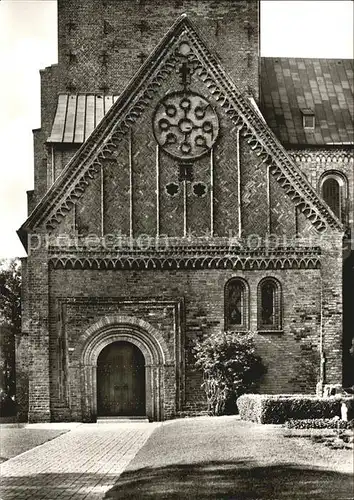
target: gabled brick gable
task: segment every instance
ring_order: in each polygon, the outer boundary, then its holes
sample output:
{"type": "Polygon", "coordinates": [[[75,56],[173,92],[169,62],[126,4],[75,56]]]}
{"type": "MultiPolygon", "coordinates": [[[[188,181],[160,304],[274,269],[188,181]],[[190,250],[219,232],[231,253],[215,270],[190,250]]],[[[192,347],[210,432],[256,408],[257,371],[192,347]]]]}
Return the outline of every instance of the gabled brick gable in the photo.
{"type": "Polygon", "coordinates": [[[178,49],[181,41],[187,41],[192,48],[188,56],[188,63],[204,84],[260,160],[269,165],[269,171],[283,188],[299,211],[303,213],[320,232],[330,228],[341,231],[342,227],[339,221],[319,197],[266,124],[257,110],[246,96],[241,95],[231,80],[221,67],[217,59],[208,50],[187,17],[182,16],[174,25],[144,64],[117,101],[69,163],[65,169],[20,229],[18,233],[26,246],[26,233],[45,224],[47,229],[54,228],[82,195],[87,186],[100,170],[102,160],[111,157],[117,146],[127,134],[134,123],[140,117],[163,82],[175,69],[182,59],[178,49]]]}

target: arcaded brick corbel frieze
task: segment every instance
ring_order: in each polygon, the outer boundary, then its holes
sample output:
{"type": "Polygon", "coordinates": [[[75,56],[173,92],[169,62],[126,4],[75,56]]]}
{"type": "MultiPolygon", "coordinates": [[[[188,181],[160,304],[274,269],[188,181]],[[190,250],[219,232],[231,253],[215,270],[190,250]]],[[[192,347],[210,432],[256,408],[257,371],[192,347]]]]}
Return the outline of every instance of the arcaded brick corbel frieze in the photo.
{"type": "Polygon", "coordinates": [[[49,264],[52,269],[114,269],[133,270],[162,269],[166,270],[181,269],[188,269],[192,270],[205,269],[265,270],[274,269],[319,269],[321,265],[321,249],[317,247],[281,247],[272,249],[263,247],[257,248],[242,248],[236,247],[232,248],[226,244],[208,247],[197,245],[190,245],[186,246],[181,244],[151,250],[124,247],[115,250],[107,251],[107,249],[89,251],[86,247],[79,247],[66,250],[62,248],[51,247],[49,254],[49,264]]]}
{"type": "Polygon", "coordinates": [[[335,150],[326,149],[322,149],[314,151],[312,150],[306,150],[306,149],[299,151],[290,150],[288,151],[290,155],[296,163],[327,163],[348,164],[354,162],[354,148],[342,150],[335,149],[335,150]]]}

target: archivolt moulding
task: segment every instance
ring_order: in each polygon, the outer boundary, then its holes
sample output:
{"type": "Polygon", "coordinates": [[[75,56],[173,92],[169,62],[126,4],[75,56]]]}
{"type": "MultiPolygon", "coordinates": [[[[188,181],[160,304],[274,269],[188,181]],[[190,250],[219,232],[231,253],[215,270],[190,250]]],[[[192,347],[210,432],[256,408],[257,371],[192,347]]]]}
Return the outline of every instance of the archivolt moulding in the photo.
{"type": "Polygon", "coordinates": [[[146,414],[150,420],[163,420],[164,382],[165,346],[161,345],[158,332],[147,322],[138,318],[127,316],[114,315],[103,317],[84,332],[76,349],[76,353],[80,359],[81,377],[81,396],[82,416],[84,421],[92,422],[96,420],[97,414],[97,359],[103,348],[116,341],[125,341],[133,344],[141,350],[145,360],[145,369],[146,385],[145,389],[146,403],[146,414]]]}

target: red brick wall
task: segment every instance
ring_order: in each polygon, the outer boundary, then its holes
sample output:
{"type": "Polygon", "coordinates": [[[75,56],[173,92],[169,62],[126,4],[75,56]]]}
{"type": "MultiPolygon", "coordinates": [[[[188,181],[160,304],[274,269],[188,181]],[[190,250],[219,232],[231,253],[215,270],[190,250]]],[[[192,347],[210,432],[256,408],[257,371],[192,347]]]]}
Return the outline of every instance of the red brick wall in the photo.
{"type": "Polygon", "coordinates": [[[51,152],[46,148],[45,143],[50,134],[52,125],[54,118],[57,104],[58,82],[58,66],[54,65],[45,69],[40,72],[41,80],[41,128],[34,131],[34,196],[30,208],[32,210],[44,195],[51,183],[51,178],[49,177],[51,173],[51,167],[48,168],[51,162],[51,152]]]}
{"type": "Polygon", "coordinates": [[[182,0],[178,1],[152,0],[137,1],[127,0],[58,0],[58,32],[60,79],[60,90],[65,92],[68,82],[75,84],[77,92],[99,92],[103,83],[108,86],[106,93],[121,92],[141,65],[138,55],[142,53],[149,55],[169,29],[182,13],[187,13],[210,47],[218,54],[224,67],[231,75],[242,91],[250,88],[257,100],[258,96],[259,9],[257,1],[225,0],[214,1],[208,0],[182,0]],[[68,53],[76,54],[76,62],[69,63],[68,53]],[[102,55],[103,50],[107,55],[107,64],[103,64],[102,55]]]}
{"type": "MultiPolygon", "coordinates": [[[[29,257],[25,276],[24,327],[28,336],[28,351],[22,347],[18,354],[18,365],[21,370],[21,382],[18,387],[21,416],[27,413],[26,367],[29,369],[29,416],[31,420],[44,420],[49,418],[49,384],[51,397],[51,419],[80,419],[80,368],[77,359],[70,367],[70,398],[59,388],[60,380],[59,359],[61,358],[58,340],[63,331],[67,331],[68,339],[64,354],[69,359],[69,347],[77,348],[77,341],[84,331],[101,317],[116,314],[130,314],[149,322],[162,334],[167,346],[171,340],[167,319],[153,313],[154,299],[185,300],[185,315],[182,319],[185,351],[183,357],[185,364],[185,402],[182,409],[205,409],[200,373],[195,369],[192,348],[195,338],[224,329],[224,285],[232,276],[240,276],[248,282],[250,291],[249,326],[256,335],[257,347],[268,369],[261,386],[262,392],[314,392],[319,376],[321,341],[325,357],[325,379],[327,383],[337,383],[341,380],[342,308],[341,285],[341,261],[340,236],[331,236],[323,244],[322,270],[233,271],[229,270],[160,271],[76,270],[51,270],[48,275],[45,251],[33,252],[29,257]],[[257,333],[257,286],[264,276],[273,276],[279,280],[282,290],[282,331],[278,333],[257,333]],[[75,299],[64,315],[59,313],[57,300],[65,298],[75,299]],[[118,299],[131,299],[132,303],[130,311],[113,303],[118,299]],[[142,307],[136,302],[148,298],[152,305],[142,307]]],[[[165,398],[171,417],[174,413],[171,401],[173,397],[170,392],[165,398]]]]}
{"type": "MultiPolygon", "coordinates": [[[[143,62],[138,56],[143,53],[148,56],[180,15],[186,12],[200,31],[208,45],[219,57],[224,67],[229,73],[242,91],[249,91],[258,100],[259,9],[258,2],[224,0],[216,2],[209,0],[186,0],[167,2],[163,0],[145,0],[141,2],[130,0],[58,0],[58,63],[41,71],[41,128],[35,131],[35,162],[34,197],[30,205],[31,211],[43,196],[52,182],[52,156],[51,147],[46,148],[45,143],[50,134],[57,103],[58,92],[103,92],[102,87],[106,87],[104,93],[121,93],[143,62]],[[106,65],[102,58],[103,51],[107,56],[106,65]],[[69,53],[75,55],[75,61],[70,61],[69,53]]],[[[64,155],[60,153],[55,155],[55,175],[56,177],[73,154],[74,150],[64,155]]]]}
{"type": "MultiPolygon", "coordinates": [[[[283,297],[283,333],[272,334],[268,333],[256,334],[258,349],[269,369],[261,387],[262,392],[314,392],[317,380],[319,363],[318,350],[320,323],[320,270],[258,272],[246,271],[237,273],[230,270],[176,271],[133,271],[53,270],[50,274],[49,292],[51,299],[50,313],[51,361],[52,366],[51,393],[54,401],[59,401],[55,367],[57,354],[56,342],[60,329],[55,299],[63,297],[78,297],[78,305],[72,304],[66,311],[66,323],[69,345],[75,346],[77,340],[87,327],[95,323],[100,316],[127,313],[120,305],[109,304],[109,298],[125,298],[150,299],[157,298],[185,299],[185,384],[185,408],[196,406],[204,409],[204,397],[201,387],[201,375],[195,369],[191,346],[197,337],[222,330],[224,323],[224,285],[233,276],[242,276],[250,285],[250,330],[257,331],[257,285],[264,276],[274,276],[281,282],[283,297]],[[83,304],[79,303],[83,296],[89,300],[83,304]]],[[[148,321],[163,334],[168,343],[169,320],[154,316],[152,308],[132,304],[129,313],[148,321]]],[[[79,376],[71,380],[73,394],[80,393],[79,376]]],[[[78,404],[73,405],[72,410],[78,418],[80,410],[78,404]]],[[[55,418],[63,417],[58,408],[55,418]]]]}

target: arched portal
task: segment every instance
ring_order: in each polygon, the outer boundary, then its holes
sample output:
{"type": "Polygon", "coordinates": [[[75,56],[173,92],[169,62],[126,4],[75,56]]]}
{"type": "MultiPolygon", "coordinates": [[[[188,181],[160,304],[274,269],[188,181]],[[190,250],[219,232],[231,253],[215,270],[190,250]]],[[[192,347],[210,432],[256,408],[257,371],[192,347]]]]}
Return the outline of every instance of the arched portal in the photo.
{"type": "Polygon", "coordinates": [[[130,342],[120,341],[114,342],[103,348],[98,357],[97,364],[97,412],[98,416],[141,416],[146,414],[145,405],[145,359],[140,349],[130,342]]]}
{"type": "MultiPolygon", "coordinates": [[[[82,336],[83,344],[80,356],[81,360],[81,398],[82,420],[86,422],[95,422],[98,414],[107,410],[108,406],[103,406],[102,398],[106,397],[110,391],[117,391],[122,396],[127,389],[120,386],[131,383],[130,394],[130,406],[135,396],[133,395],[140,379],[140,387],[145,387],[145,395],[135,395],[140,398],[140,409],[144,400],[144,413],[150,420],[159,421],[164,419],[164,398],[165,358],[168,351],[164,342],[159,334],[149,323],[137,318],[126,316],[114,316],[103,318],[87,329],[82,336]],[[112,374],[104,381],[103,371],[105,364],[115,364],[114,358],[126,358],[127,369],[125,373],[112,367],[112,374]],[[129,367],[137,362],[139,366],[139,372],[136,376],[135,382],[128,382],[124,377],[128,377],[129,367]],[[144,367],[144,384],[143,382],[142,367],[144,367]],[[108,384],[106,388],[102,388],[104,384],[108,384]],[[98,409],[98,402],[102,405],[98,409]]],[[[127,411],[128,405],[120,407],[114,395],[111,395],[111,413],[127,411]]]]}

